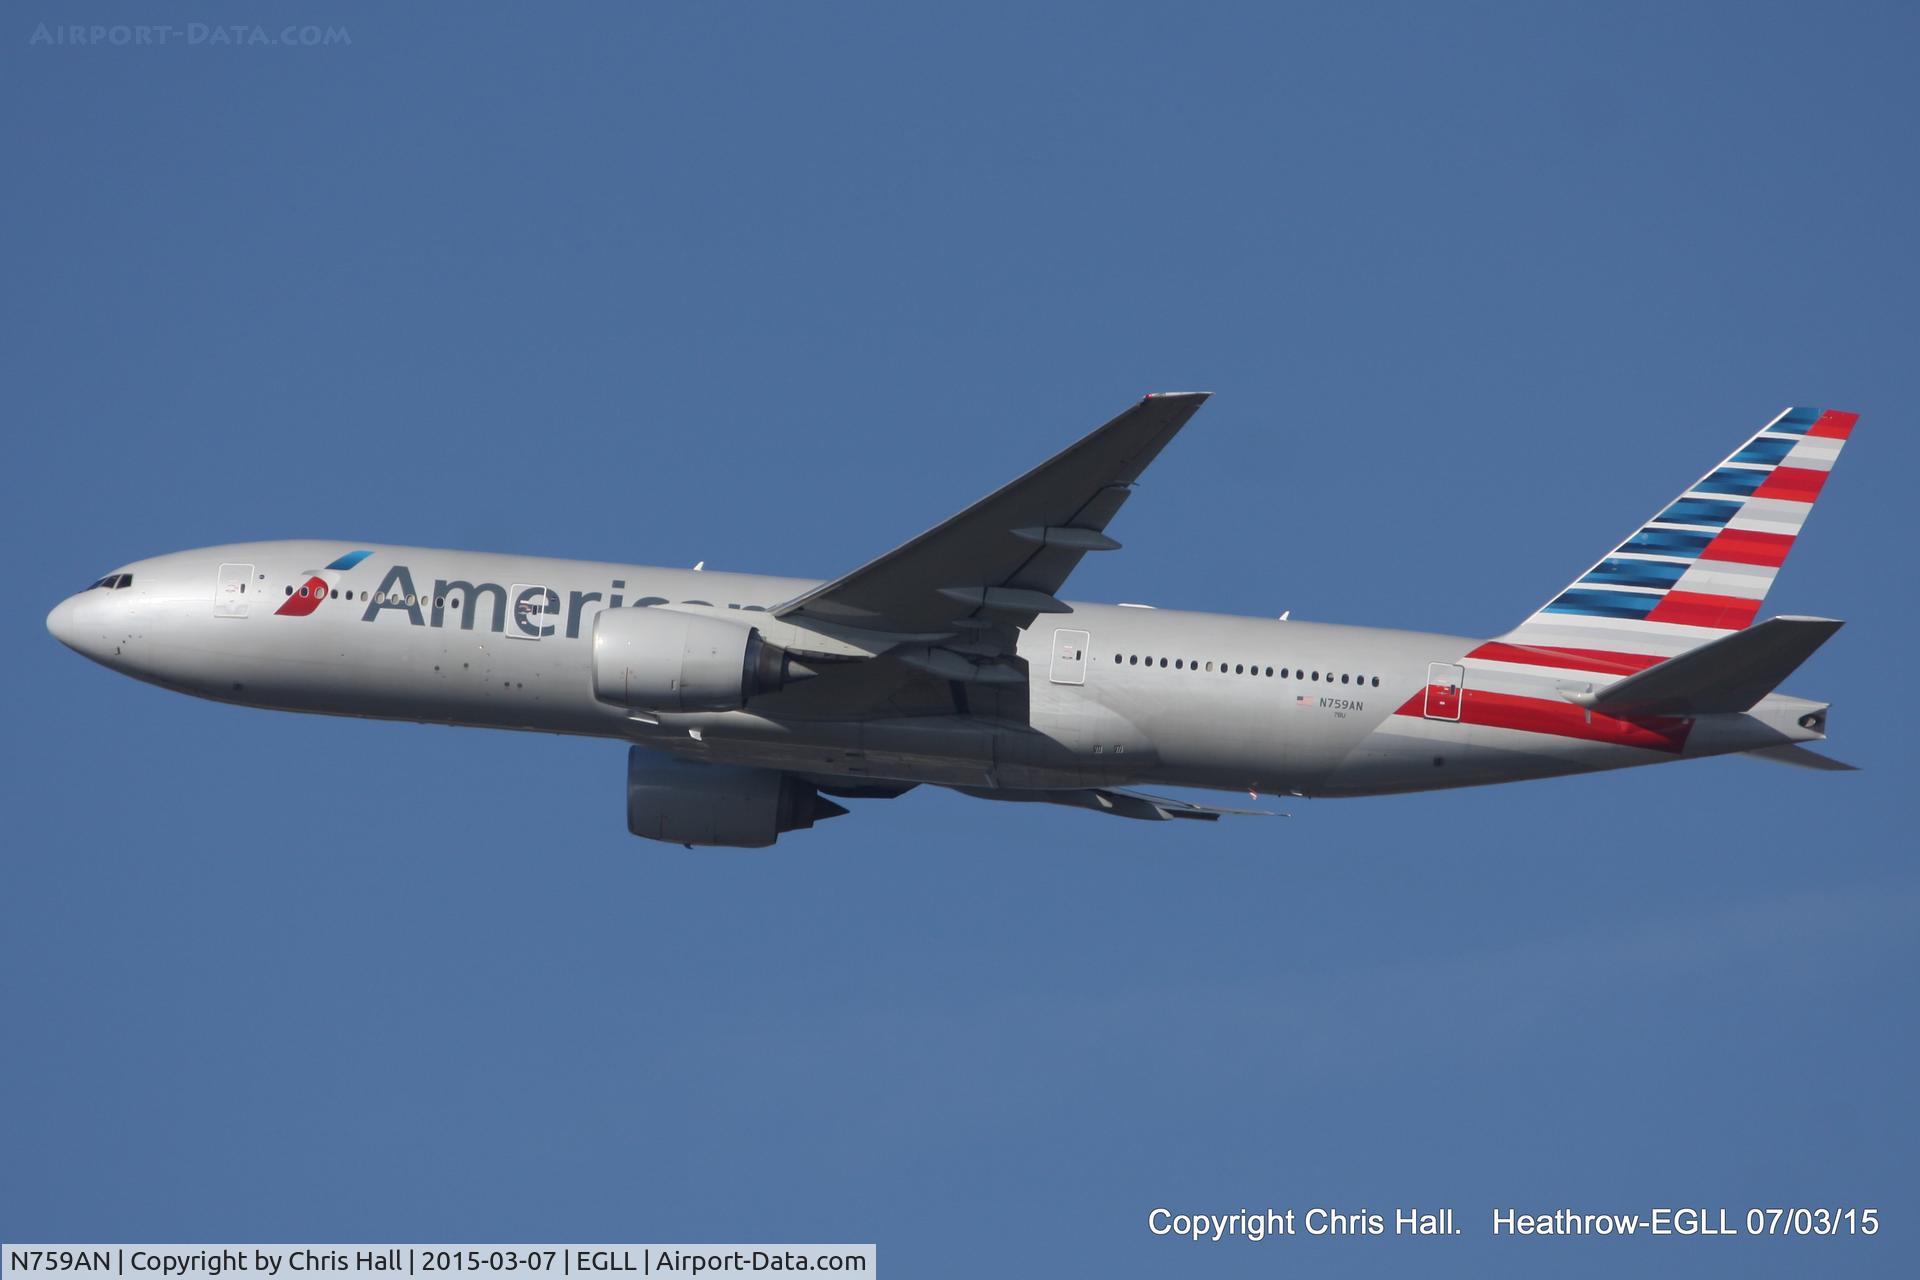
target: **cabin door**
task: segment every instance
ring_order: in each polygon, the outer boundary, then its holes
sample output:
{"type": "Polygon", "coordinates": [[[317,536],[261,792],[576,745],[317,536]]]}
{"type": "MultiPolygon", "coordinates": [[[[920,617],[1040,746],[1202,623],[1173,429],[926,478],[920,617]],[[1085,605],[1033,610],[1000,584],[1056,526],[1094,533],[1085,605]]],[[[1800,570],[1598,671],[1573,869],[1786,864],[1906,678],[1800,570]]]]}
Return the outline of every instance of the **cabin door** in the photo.
{"type": "Polygon", "coordinates": [[[1090,633],[1083,630],[1057,629],[1054,633],[1053,649],[1049,677],[1052,683],[1080,685],[1085,684],[1087,657],[1090,641],[1090,633]]]}
{"type": "Polygon", "coordinates": [[[1440,720],[1455,721],[1460,720],[1464,683],[1464,669],[1460,664],[1430,663],[1428,680],[1426,688],[1424,713],[1426,717],[1440,720]]]}
{"type": "Polygon", "coordinates": [[[245,618],[248,614],[251,598],[256,592],[253,564],[226,563],[219,566],[214,604],[214,617],[219,618],[245,618]]]}
{"type": "Polygon", "coordinates": [[[545,586],[534,584],[514,584],[509,595],[509,614],[505,633],[507,637],[534,640],[553,635],[560,610],[559,595],[545,586]]]}

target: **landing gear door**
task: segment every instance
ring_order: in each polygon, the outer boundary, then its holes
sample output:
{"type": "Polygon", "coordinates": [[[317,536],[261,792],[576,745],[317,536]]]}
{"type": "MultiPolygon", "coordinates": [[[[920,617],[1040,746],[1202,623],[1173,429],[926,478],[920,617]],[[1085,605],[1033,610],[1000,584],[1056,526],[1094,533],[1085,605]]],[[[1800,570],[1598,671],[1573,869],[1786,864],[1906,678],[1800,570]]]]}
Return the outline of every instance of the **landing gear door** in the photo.
{"type": "Polygon", "coordinates": [[[1430,663],[1426,689],[1424,713],[1426,717],[1439,720],[1456,721],[1460,720],[1464,683],[1464,668],[1458,664],[1430,663]]]}
{"type": "Polygon", "coordinates": [[[252,564],[225,563],[219,566],[213,612],[216,618],[246,618],[251,600],[256,593],[254,568],[252,564]]]}
{"type": "Polygon", "coordinates": [[[506,631],[507,637],[534,640],[554,634],[559,605],[558,594],[543,585],[529,584],[514,584],[509,599],[509,615],[506,631]]]}
{"type": "Polygon", "coordinates": [[[1084,685],[1086,678],[1086,667],[1090,633],[1083,630],[1057,629],[1054,633],[1053,647],[1049,678],[1055,684],[1084,685]]]}

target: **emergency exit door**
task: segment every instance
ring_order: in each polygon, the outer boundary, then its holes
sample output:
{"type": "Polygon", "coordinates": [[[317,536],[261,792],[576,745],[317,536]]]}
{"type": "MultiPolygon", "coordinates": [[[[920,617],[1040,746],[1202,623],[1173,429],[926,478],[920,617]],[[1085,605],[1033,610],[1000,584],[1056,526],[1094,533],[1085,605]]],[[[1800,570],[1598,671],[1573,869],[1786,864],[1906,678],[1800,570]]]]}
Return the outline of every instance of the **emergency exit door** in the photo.
{"type": "Polygon", "coordinates": [[[1085,683],[1087,655],[1091,635],[1086,630],[1055,630],[1049,679],[1054,683],[1081,685],[1085,683]]]}
{"type": "Polygon", "coordinates": [[[1430,663],[1425,700],[1425,717],[1451,721],[1460,720],[1464,680],[1464,668],[1459,664],[1430,663]]]}
{"type": "Polygon", "coordinates": [[[229,563],[219,566],[214,605],[214,616],[218,618],[243,618],[247,616],[251,597],[257,593],[254,586],[254,565],[229,563]]]}

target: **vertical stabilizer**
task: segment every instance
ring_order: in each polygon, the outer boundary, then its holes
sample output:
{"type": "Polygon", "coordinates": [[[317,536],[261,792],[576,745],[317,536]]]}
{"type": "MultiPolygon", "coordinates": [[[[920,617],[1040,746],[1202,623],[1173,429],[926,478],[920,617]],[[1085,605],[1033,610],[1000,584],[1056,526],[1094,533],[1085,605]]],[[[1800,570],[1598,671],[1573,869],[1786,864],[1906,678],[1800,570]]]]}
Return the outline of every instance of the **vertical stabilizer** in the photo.
{"type": "Polygon", "coordinates": [[[1625,676],[1747,627],[1753,621],[1859,415],[1837,411],[1793,407],[1781,414],[1515,629],[1475,653],[1480,658],[1625,676]]]}

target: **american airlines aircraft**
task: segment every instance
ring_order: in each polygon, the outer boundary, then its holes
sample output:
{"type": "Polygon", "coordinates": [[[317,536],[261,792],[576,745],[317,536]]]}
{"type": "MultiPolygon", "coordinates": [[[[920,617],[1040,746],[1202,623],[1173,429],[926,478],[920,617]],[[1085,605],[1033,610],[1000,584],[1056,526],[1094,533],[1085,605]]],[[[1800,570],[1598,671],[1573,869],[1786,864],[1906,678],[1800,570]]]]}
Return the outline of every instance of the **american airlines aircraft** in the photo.
{"type": "Polygon", "coordinates": [[[1203,392],[1151,395],[1043,464],[918,537],[830,582],[335,541],[270,541],[179,552],[124,565],[53,608],[46,624],[62,643],[114,671],[199,697],[272,709],[597,736],[628,741],[627,816],[634,835],[682,844],[757,847],[847,810],[830,798],[891,798],[924,783],[987,799],[1045,802],[1151,821],[1249,813],[1134,791],[1137,783],[1310,797],[1363,796],[1505,782],[1738,752],[1826,770],[1849,768],[1800,745],[1824,739],[1828,704],[1773,692],[1842,623],[1808,616],[1753,621],[1858,415],[1797,408],[1782,413],[1515,628],[1493,639],[1064,601],[1057,595],[1083,556],[1120,547],[1106,532],[1141,474],[1207,398],[1203,392]]]}

